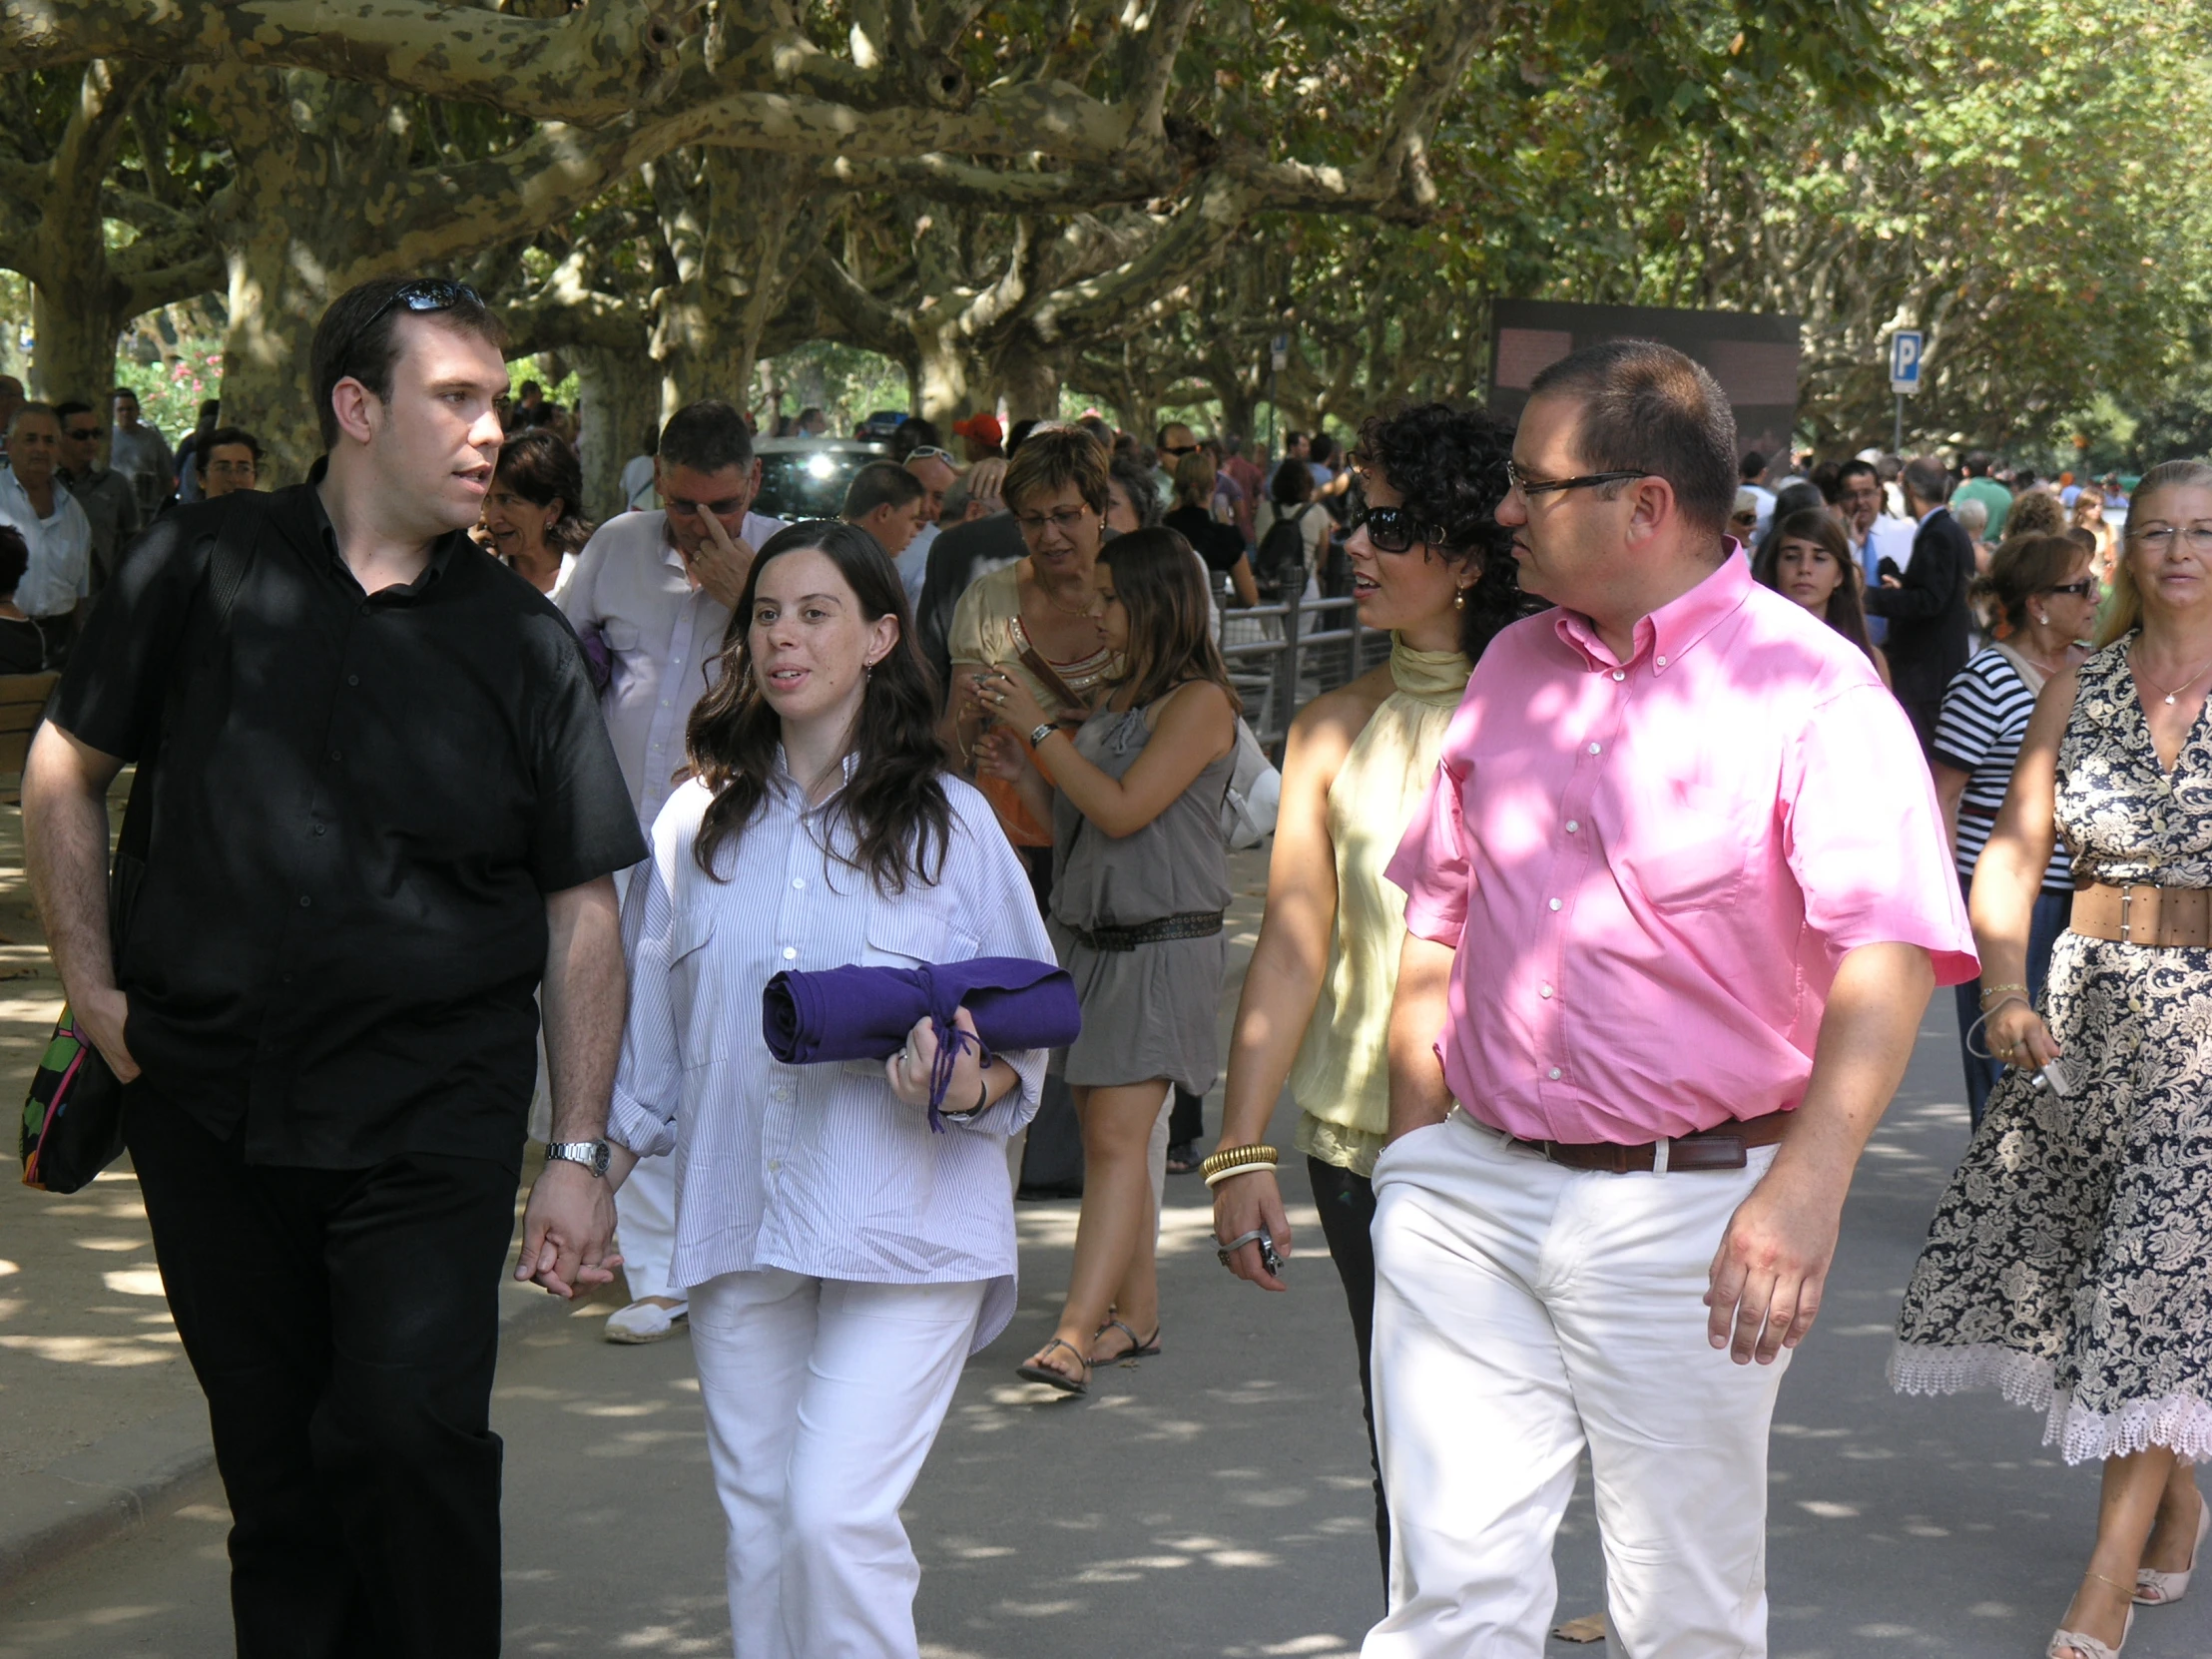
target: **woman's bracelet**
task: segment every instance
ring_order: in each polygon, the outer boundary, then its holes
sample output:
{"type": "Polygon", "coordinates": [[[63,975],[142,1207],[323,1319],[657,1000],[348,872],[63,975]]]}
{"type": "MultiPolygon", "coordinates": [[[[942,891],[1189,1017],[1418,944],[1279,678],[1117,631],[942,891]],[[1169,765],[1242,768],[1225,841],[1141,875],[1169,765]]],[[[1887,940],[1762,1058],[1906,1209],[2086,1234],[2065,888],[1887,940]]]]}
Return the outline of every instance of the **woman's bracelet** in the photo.
{"type": "Polygon", "coordinates": [[[1030,744],[1033,749],[1039,746],[1060,729],[1056,722],[1045,722],[1034,728],[1029,735],[1030,744]]]}
{"type": "Polygon", "coordinates": [[[1991,1008],[1991,997],[1996,997],[2003,993],[2016,993],[2024,1000],[2030,988],[2024,984],[2009,982],[1986,987],[1979,993],[1979,1002],[1984,1012],[1991,1008]]]}
{"type": "Polygon", "coordinates": [[[1276,1148],[1267,1145],[1256,1144],[1217,1150],[1201,1163],[1201,1172],[1210,1188],[1231,1177],[1263,1169],[1271,1170],[1277,1165],[1279,1155],[1276,1148]]]}

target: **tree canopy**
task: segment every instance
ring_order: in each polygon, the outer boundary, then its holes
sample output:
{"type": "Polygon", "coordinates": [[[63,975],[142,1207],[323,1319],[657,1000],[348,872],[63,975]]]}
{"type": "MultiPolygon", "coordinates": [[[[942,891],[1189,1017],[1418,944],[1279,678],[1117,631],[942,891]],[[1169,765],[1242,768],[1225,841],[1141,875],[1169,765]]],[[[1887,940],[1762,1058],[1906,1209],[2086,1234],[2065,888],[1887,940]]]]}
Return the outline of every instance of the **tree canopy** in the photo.
{"type": "Polygon", "coordinates": [[[2137,0],[0,0],[0,265],[30,279],[36,390],[83,396],[112,382],[118,329],[153,308],[207,294],[224,320],[226,412],[265,434],[275,476],[296,476],[313,451],[304,344],[327,298],[363,277],[430,269],[468,276],[506,309],[521,348],[560,350],[582,377],[594,498],[652,419],[707,391],[745,397],[759,357],[817,339],[865,346],[906,366],[913,407],[940,418],[1003,399],[1016,415],[1052,413],[1072,385],[1143,425],[1159,407],[1203,400],[1240,428],[1270,396],[1293,425],[1349,420],[1401,395],[1480,395],[1490,299],[1511,296],[1792,310],[1805,320],[1802,420],[1823,441],[1860,443],[1888,426],[1881,340],[1899,325],[1928,330],[1930,388],[1911,411],[1927,438],[2041,443],[2113,402],[2140,407],[2167,393],[2198,358],[2205,256],[2193,192],[2206,79],[2196,18],[2137,0]],[[1276,334],[1294,342],[1280,375],[1268,363],[1276,334]]]}

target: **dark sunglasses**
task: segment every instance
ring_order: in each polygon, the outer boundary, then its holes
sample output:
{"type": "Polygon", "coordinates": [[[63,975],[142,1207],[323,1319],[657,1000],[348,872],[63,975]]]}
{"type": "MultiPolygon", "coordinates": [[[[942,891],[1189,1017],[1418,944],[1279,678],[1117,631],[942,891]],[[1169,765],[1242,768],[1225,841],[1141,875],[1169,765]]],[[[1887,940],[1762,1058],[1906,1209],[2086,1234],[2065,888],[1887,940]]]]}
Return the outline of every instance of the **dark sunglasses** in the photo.
{"type": "Polygon", "coordinates": [[[2054,586],[2044,591],[2054,594],[2063,594],[2085,598],[2099,590],[2100,584],[2096,578],[2091,577],[2067,584],[2054,586]]]}
{"type": "Polygon", "coordinates": [[[442,278],[421,278],[402,283],[361,323],[353,336],[357,340],[396,305],[416,314],[425,314],[452,309],[464,303],[483,308],[483,302],[479,293],[470,284],[442,278]]]}
{"type": "Polygon", "coordinates": [[[1366,529],[1371,544],[1381,553],[1401,554],[1409,551],[1416,541],[1440,542],[1443,534],[1440,526],[1429,526],[1425,535],[1407,510],[1401,508],[1370,506],[1353,525],[1354,530],[1366,529]]]}
{"type": "Polygon", "coordinates": [[[100,427],[95,426],[79,429],[65,429],[63,436],[75,441],[96,441],[100,435],[100,427]]]}
{"type": "Polygon", "coordinates": [[[1162,446],[1164,453],[1179,457],[1197,452],[1201,446],[1196,444],[1177,446],[1170,445],[1162,446]]]}

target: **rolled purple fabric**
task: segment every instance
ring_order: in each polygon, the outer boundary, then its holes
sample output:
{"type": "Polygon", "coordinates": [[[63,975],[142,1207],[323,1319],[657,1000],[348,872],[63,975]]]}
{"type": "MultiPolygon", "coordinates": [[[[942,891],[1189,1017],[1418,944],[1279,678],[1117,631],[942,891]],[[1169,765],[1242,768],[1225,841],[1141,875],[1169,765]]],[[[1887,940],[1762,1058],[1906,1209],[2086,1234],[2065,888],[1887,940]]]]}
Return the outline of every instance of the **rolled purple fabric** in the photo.
{"type": "Polygon", "coordinates": [[[931,1102],[932,1122],[949,1078],[955,1043],[954,1012],[967,1007],[985,1052],[1065,1047],[1081,1032],[1080,1004],[1071,976],[1057,964],[1022,958],[982,957],[959,962],[910,968],[854,965],[820,971],[785,971],[771,978],[763,993],[763,1031],[769,1050],[782,1062],[800,1064],[887,1058],[903,1046],[913,1025],[925,1016],[933,1019],[941,1047],[931,1102]]]}

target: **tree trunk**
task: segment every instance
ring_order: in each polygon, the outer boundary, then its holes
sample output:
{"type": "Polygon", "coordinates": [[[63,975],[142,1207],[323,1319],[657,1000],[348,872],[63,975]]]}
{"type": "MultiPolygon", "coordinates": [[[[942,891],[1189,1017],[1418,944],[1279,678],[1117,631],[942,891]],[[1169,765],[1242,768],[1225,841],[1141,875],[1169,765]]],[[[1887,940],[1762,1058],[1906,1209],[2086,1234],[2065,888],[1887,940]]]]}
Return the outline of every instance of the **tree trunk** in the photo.
{"type": "Polygon", "coordinates": [[[31,395],[51,402],[79,398],[104,411],[106,393],[115,385],[116,341],[128,319],[103,301],[104,280],[87,288],[65,282],[33,284],[33,324],[35,344],[30,377],[31,395]]]}
{"type": "Polygon", "coordinates": [[[971,405],[971,364],[969,346],[953,315],[934,323],[928,311],[915,318],[912,330],[915,348],[911,378],[915,393],[914,413],[937,424],[942,432],[971,405]]]}
{"type": "Polygon", "coordinates": [[[1062,375],[1057,356],[1025,336],[1018,335],[998,354],[997,377],[1012,419],[1056,420],[1059,416],[1062,375]]]}
{"type": "Polygon", "coordinates": [[[587,346],[570,351],[578,375],[583,419],[579,440],[586,515],[601,522],[627,508],[619,478],[623,467],[658,433],[661,387],[649,364],[634,354],[587,346]]]}
{"type": "Polygon", "coordinates": [[[827,225],[826,194],[815,187],[809,163],[770,152],[711,149],[670,155],[648,169],[664,243],[664,259],[674,277],[656,294],[651,351],[661,368],[663,413],[705,397],[723,398],[742,408],[752,399],[760,341],[771,319],[782,309],[803,267],[819,247],[827,225]]]}

